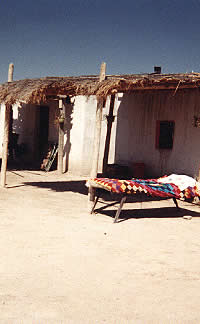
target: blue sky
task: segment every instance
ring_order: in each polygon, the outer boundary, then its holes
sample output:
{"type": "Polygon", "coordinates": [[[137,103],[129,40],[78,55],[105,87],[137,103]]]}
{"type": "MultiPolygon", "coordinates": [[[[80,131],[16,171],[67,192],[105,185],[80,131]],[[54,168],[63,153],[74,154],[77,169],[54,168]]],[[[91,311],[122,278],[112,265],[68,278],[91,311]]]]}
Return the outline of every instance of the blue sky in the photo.
{"type": "Polygon", "coordinates": [[[154,65],[161,65],[163,73],[192,72],[190,71],[200,72],[200,0],[91,0],[0,0],[0,82],[6,82],[9,62],[13,62],[15,66],[14,79],[20,79],[47,76],[59,76],[93,74],[99,74],[101,61],[107,62],[107,74],[145,73],[152,73],[154,65]]]}

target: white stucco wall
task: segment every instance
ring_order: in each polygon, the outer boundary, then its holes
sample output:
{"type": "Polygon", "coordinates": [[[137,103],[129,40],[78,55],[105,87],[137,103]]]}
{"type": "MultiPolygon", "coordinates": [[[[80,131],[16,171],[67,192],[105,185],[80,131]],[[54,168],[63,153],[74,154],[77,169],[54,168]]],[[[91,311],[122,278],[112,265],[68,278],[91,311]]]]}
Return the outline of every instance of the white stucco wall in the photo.
{"type": "Polygon", "coordinates": [[[23,105],[19,105],[15,104],[13,108],[13,131],[18,134],[19,134],[18,143],[19,144],[23,144],[27,145],[28,151],[30,156],[34,155],[33,154],[33,147],[35,131],[35,116],[36,118],[35,111],[35,107],[32,105],[27,105],[21,104],[23,105]]]}
{"type": "Polygon", "coordinates": [[[89,174],[91,169],[92,161],[93,142],[95,126],[96,97],[92,96],[88,98],[84,96],[77,96],[75,99],[73,108],[72,117],[71,115],[72,120],[71,122],[72,126],[70,134],[70,142],[69,167],[69,171],[74,172],[78,174],[89,174]]]}
{"type": "MultiPolygon", "coordinates": [[[[96,121],[96,113],[97,101],[95,96],[86,97],[84,96],[78,96],[75,98],[72,116],[72,128],[70,133],[70,137],[71,147],[69,158],[69,171],[77,174],[86,175],[90,175],[92,164],[93,158],[94,140],[96,121]]],[[[103,109],[102,125],[101,134],[101,141],[99,159],[98,172],[102,172],[102,165],[107,127],[107,123],[106,116],[109,111],[110,98],[109,96],[103,109]]],[[[114,123],[111,138],[111,149],[109,154],[108,163],[114,163],[115,155],[115,132],[116,125],[114,123]]]]}
{"type": "MultiPolygon", "coordinates": [[[[200,117],[200,94],[198,90],[178,90],[175,95],[173,91],[167,91],[151,92],[136,92],[132,94],[120,94],[116,95],[114,110],[115,119],[112,128],[109,158],[108,163],[115,163],[132,166],[134,163],[141,162],[145,163],[146,171],[146,175],[150,177],[156,177],[164,174],[175,173],[183,173],[194,177],[198,175],[200,164],[200,152],[199,148],[200,128],[193,127],[193,122],[194,116],[200,117]],[[172,150],[160,150],[156,148],[155,138],[156,138],[156,120],[171,120],[175,121],[174,145],[172,150]]],[[[96,110],[97,101],[95,96],[86,97],[82,96],[76,96],[73,103],[68,113],[68,119],[65,131],[65,149],[68,155],[65,159],[68,171],[76,174],[85,175],[89,175],[91,170],[93,154],[93,143],[95,130],[96,110]]],[[[35,133],[36,106],[27,105],[20,108],[16,105],[14,108],[13,130],[20,134],[19,143],[27,143],[31,149],[33,145],[35,133]]],[[[48,103],[49,109],[49,141],[58,142],[58,126],[55,122],[58,111],[57,102],[48,103]]],[[[107,127],[107,122],[105,117],[109,111],[110,98],[108,98],[103,112],[99,166],[98,172],[102,172],[102,164],[107,127]]],[[[3,120],[2,116],[4,107],[2,104],[0,112],[0,153],[1,155],[3,128],[3,120]]]]}
{"type": "Polygon", "coordinates": [[[200,128],[193,127],[193,121],[194,115],[200,117],[200,95],[199,91],[187,90],[179,90],[175,95],[173,91],[148,92],[138,93],[127,95],[120,95],[116,103],[117,107],[116,134],[116,146],[115,150],[116,156],[116,163],[132,165],[131,164],[137,162],[145,162],[147,175],[152,176],[159,176],[163,174],[176,173],[181,173],[193,176],[197,176],[200,165],[200,151],[199,147],[200,133],[200,128]],[[175,120],[174,144],[172,150],[166,150],[156,149],[155,145],[156,129],[156,120],[175,120]]]}

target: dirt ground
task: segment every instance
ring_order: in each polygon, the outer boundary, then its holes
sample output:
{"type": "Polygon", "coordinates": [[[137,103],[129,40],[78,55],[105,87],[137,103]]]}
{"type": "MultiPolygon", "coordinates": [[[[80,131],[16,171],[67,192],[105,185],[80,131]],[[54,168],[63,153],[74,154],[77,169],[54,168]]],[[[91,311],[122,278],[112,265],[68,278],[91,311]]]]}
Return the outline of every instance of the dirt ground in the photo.
{"type": "MultiPolygon", "coordinates": [[[[200,323],[200,207],[181,202],[182,210],[176,211],[172,200],[125,204],[119,223],[113,224],[112,216],[116,210],[117,205],[99,209],[97,215],[89,215],[88,210],[87,190],[84,179],[67,174],[58,175],[56,171],[47,173],[40,171],[9,171],[7,177],[7,188],[0,190],[0,324],[37,324],[86,323],[97,324],[140,323],[144,324],[169,323],[200,323]],[[182,217],[192,215],[190,220],[182,217]]],[[[106,207],[101,201],[96,207],[106,207]]]]}

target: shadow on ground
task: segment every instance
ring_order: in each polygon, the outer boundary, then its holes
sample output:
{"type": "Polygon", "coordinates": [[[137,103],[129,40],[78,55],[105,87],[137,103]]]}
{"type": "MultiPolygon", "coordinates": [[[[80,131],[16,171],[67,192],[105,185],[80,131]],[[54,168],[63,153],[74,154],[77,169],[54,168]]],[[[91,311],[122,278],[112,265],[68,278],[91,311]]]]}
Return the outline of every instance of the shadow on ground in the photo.
{"type": "Polygon", "coordinates": [[[88,189],[85,184],[87,182],[83,180],[81,181],[60,181],[50,182],[46,181],[40,182],[24,182],[23,184],[27,186],[31,186],[35,187],[49,189],[58,192],[70,192],[68,191],[79,193],[85,195],[89,194],[88,193],[88,189]]]}
{"type": "MultiPolygon", "coordinates": [[[[156,208],[134,209],[122,209],[118,222],[124,221],[133,218],[139,219],[142,218],[174,218],[181,217],[185,216],[200,217],[200,213],[183,208],[176,209],[178,208],[175,207],[164,207],[160,208],[156,208]]],[[[99,213],[99,214],[114,218],[117,210],[115,209],[110,210],[106,210],[106,207],[110,207],[115,205],[117,204],[116,202],[100,208],[96,209],[95,208],[95,213],[99,213]]]]}

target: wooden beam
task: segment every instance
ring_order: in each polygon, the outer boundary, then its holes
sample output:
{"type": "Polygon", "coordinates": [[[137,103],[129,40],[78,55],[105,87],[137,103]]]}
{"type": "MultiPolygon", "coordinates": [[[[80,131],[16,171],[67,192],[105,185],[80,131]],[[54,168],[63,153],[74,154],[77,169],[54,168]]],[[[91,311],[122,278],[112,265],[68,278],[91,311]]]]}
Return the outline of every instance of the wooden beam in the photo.
{"type": "Polygon", "coordinates": [[[63,100],[61,99],[59,99],[59,130],[58,147],[58,156],[57,169],[60,174],[64,173],[63,172],[63,158],[64,140],[64,122],[65,121],[61,122],[61,118],[64,117],[63,104],[63,100]]]}
{"type": "MultiPolygon", "coordinates": [[[[3,187],[4,188],[6,184],[6,172],[7,168],[8,150],[9,137],[10,129],[10,116],[12,107],[10,105],[6,105],[5,107],[4,120],[4,126],[3,145],[2,155],[1,174],[1,187],[3,187]]],[[[12,63],[9,64],[8,73],[8,82],[12,82],[13,80],[14,64],[12,63]]]]}
{"type": "MultiPolygon", "coordinates": [[[[90,176],[93,178],[97,176],[98,170],[99,153],[100,149],[101,129],[102,119],[103,99],[98,97],[97,102],[96,118],[94,143],[93,160],[92,167],[90,176]]],[[[106,73],[106,64],[104,61],[101,65],[100,73],[99,78],[99,82],[102,82],[104,79],[105,81],[106,73]]]]}
{"type": "Polygon", "coordinates": [[[99,82],[103,82],[101,81],[105,80],[106,76],[106,64],[104,61],[101,65],[99,78],[99,82]]]}
{"type": "Polygon", "coordinates": [[[14,66],[14,64],[12,63],[9,64],[8,75],[8,82],[12,82],[13,80],[14,66]]]}
{"type": "Polygon", "coordinates": [[[2,156],[1,173],[1,187],[3,187],[4,188],[6,184],[6,177],[7,163],[8,151],[9,133],[10,112],[11,107],[9,106],[5,106],[5,113],[4,130],[3,145],[2,156]]]}
{"type": "MultiPolygon", "coordinates": [[[[100,150],[101,130],[102,119],[103,99],[98,97],[97,101],[96,120],[95,128],[94,145],[93,155],[91,172],[89,177],[93,178],[97,177],[98,170],[99,154],[100,150]]],[[[89,188],[88,194],[88,198],[89,210],[91,211],[92,208],[94,203],[95,197],[95,188],[91,186],[89,188]]],[[[106,70],[106,63],[102,62],[101,67],[99,78],[99,82],[101,82],[105,80],[106,70]]]]}

